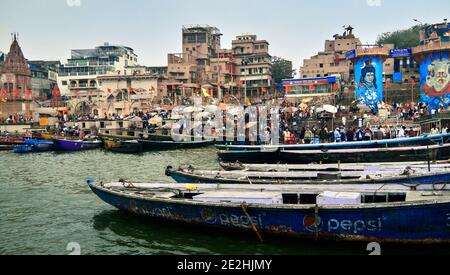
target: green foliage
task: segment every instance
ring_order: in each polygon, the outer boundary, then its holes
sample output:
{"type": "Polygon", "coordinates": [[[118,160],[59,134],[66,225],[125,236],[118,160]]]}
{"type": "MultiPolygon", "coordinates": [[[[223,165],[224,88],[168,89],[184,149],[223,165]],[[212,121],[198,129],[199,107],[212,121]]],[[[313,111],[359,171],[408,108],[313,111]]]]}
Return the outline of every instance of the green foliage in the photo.
{"type": "Polygon", "coordinates": [[[272,60],[272,71],[273,79],[275,83],[281,83],[283,79],[291,79],[293,78],[295,74],[295,70],[293,70],[293,66],[292,62],[279,57],[273,57],[272,60]]]}
{"type": "Polygon", "coordinates": [[[416,25],[408,29],[400,30],[392,32],[387,32],[382,34],[378,36],[376,43],[380,46],[384,44],[395,44],[395,48],[409,48],[418,46],[420,41],[419,36],[419,32],[427,26],[425,25],[416,25]]]}

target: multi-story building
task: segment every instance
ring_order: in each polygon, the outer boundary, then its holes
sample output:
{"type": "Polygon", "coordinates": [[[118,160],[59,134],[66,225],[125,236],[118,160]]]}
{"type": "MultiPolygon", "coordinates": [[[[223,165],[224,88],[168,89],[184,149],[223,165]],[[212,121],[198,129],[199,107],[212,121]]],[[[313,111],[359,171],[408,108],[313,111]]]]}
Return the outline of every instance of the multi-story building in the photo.
{"type": "Polygon", "coordinates": [[[272,84],[272,74],[271,70],[272,66],[272,58],[269,52],[269,42],[265,40],[258,40],[257,35],[251,34],[244,34],[236,37],[232,42],[232,47],[233,55],[237,64],[238,79],[245,89],[247,97],[255,101],[263,95],[272,84]]]}
{"type": "Polygon", "coordinates": [[[195,94],[200,94],[202,86],[212,90],[214,97],[222,98],[222,92],[218,92],[220,89],[217,84],[223,76],[217,72],[223,67],[224,71],[223,75],[225,80],[227,73],[226,63],[229,58],[225,51],[221,50],[221,38],[222,34],[218,28],[205,25],[191,25],[182,27],[182,53],[170,53],[168,56],[168,90],[171,100],[175,103],[190,97],[195,94]],[[215,65],[216,72],[211,71],[215,65]]]}
{"type": "Polygon", "coordinates": [[[353,33],[353,28],[350,26],[346,28],[346,32],[342,35],[334,35],[334,40],[326,40],[325,43],[324,51],[320,52],[316,55],[303,61],[303,65],[300,69],[300,78],[316,78],[340,75],[341,80],[350,81],[353,74],[353,66],[350,60],[346,60],[346,53],[354,49],[359,45],[361,45],[361,41],[353,33]]]}
{"type": "Polygon", "coordinates": [[[100,75],[104,75],[112,73],[123,74],[127,73],[126,68],[138,65],[137,56],[132,48],[123,46],[110,45],[109,43],[105,43],[103,46],[99,46],[94,49],[71,50],[71,57],[67,62],[59,68],[58,83],[62,95],[69,96],[76,96],[76,91],[81,91],[96,92],[98,84],[96,81],[96,77],[100,75]]]}
{"type": "Polygon", "coordinates": [[[70,100],[70,108],[75,115],[84,114],[96,115],[100,117],[111,116],[112,114],[125,116],[137,111],[148,111],[152,110],[152,103],[158,100],[166,94],[166,79],[162,77],[149,74],[135,74],[131,75],[117,74],[111,74],[107,75],[97,76],[96,80],[98,84],[98,93],[78,92],[77,97],[70,100]]]}
{"type": "Polygon", "coordinates": [[[52,94],[52,91],[57,82],[58,70],[61,64],[60,61],[28,61],[29,66],[32,74],[32,83],[33,97],[42,100],[46,100],[50,98],[52,94]]]}

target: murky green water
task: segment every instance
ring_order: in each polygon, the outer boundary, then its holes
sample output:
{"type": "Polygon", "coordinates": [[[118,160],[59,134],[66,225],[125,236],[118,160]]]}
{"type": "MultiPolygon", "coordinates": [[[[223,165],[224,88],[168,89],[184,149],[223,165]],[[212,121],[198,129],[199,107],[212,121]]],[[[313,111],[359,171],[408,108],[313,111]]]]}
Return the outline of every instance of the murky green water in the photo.
{"type": "MultiPolygon", "coordinates": [[[[78,242],[81,247],[81,254],[138,254],[213,255],[222,254],[257,255],[352,254],[368,254],[366,244],[330,243],[319,243],[285,239],[270,239],[263,243],[259,243],[253,234],[231,233],[182,225],[167,224],[134,217],[119,211],[101,201],[87,188],[86,179],[94,178],[106,181],[116,181],[120,178],[144,182],[173,182],[164,175],[165,167],[193,164],[197,167],[206,168],[219,168],[214,148],[194,150],[157,153],[147,153],[140,156],[107,153],[102,150],[87,152],[64,154],[51,153],[19,155],[8,152],[0,152],[0,254],[70,254],[66,249],[68,242],[78,242]]],[[[383,247],[385,253],[448,253],[449,247],[402,247],[383,247]]]]}

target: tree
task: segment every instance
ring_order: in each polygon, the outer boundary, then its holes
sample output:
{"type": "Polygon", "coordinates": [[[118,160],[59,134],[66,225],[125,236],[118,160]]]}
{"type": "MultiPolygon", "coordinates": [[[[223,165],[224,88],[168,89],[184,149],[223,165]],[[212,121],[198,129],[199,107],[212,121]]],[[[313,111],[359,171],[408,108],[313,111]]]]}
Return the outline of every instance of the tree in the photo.
{"type": "Polygon", "coordinates": [[[421,25],[416,25],[409,28],[410,29],[397,30],[393,32],[387,32],[382,34],[378,36],[376,43],[380,46],[384,44],[394,44],[396,48],[409,48],[418,46],[420,41],[419,32],[424,29],[427,25],[423,25],[419,24],[421,25]]]}
{"type": "Polygon", "coordinates": [[[275,83],[281,83],[283,79],[290,79],[294,78],[295,72],[295,70],[293,70],[293,66],[292,62],[284,59],[280,57],[273,57],[272,60],[272,75],[275,83]]]}

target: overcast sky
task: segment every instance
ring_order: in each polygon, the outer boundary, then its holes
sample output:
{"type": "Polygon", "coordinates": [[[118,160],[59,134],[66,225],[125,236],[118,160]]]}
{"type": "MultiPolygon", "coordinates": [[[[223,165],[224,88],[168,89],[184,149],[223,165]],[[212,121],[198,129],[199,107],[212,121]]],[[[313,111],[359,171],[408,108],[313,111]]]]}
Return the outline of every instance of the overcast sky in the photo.
{"type": "Polygon", "coordinates": [[[293,61],[296,70],[301,65],[303,60],[323,49],[325,39],[330,39],[335,34],[344,32],[343,25],[352,25],[363,43],[374,43],[378,34],[412,26],[414,18],[426,23],[440,22],[450,14],[450,0],[271,0],[86,0],[0,0],[0,51],[7,52],[11,41],[11,32],[20,32],[19,40],[27,59],[66,60],[70,55],[70,49],[91,48],[105,42],[124,45],[134,48],[139,57],[139,62],[146,66],[167,65],[167,52],[181,52],[181,26],[188,24],[206,24],[220,28],[223,34],[222,47],[230,48],[233,37],[242,33],[256,33],[259,38],[268,40],[271,45],[270,53],[293,61]]]}

